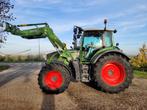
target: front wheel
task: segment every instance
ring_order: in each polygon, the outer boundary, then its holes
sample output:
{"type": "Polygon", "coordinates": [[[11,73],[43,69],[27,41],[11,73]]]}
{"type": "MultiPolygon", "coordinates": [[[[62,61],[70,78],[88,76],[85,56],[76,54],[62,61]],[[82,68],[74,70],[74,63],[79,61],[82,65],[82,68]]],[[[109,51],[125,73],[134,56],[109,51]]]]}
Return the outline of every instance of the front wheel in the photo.
{"type": "Polygon", "coordinates": [[[103,91],[111,93],[117,93],[124,90],[124,89],[129,87],[130,83],[132,82],[133,74],[132,69],[130,64],[126,58],[120,55],[116,54],[110,54],[108,55],[107,55],[99,59],[97,63],[95,64],[94,71],[94,76],[95,82],[96,82],[98,87],[100,87],[103,91]]]}
{"type": "Polygon", "coordinates": [[[44,67],[42,69],[39,74],[38,79],[38,83],[43,92],[49,94],[57,94],[63,92],[67,89],[70,82],[70,74],[68,70],[62,65],[57,63],[51,63],[51,64],[44,67]]]}

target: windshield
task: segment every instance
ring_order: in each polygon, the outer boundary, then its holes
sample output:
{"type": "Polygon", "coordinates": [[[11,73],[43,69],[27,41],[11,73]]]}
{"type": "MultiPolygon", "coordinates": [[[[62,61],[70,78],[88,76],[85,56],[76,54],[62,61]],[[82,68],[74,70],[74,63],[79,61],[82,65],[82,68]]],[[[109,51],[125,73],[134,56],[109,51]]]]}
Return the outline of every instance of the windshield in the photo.
{"type": "Polygon", "coordinates": [[[102,47],[102,40],[100,36],[96,36],[90,35],[92,36],[85,36],[84,39],[83,43],[83,47],[85,47],[85,48],[89,46],[97,48],[102,47]]]}

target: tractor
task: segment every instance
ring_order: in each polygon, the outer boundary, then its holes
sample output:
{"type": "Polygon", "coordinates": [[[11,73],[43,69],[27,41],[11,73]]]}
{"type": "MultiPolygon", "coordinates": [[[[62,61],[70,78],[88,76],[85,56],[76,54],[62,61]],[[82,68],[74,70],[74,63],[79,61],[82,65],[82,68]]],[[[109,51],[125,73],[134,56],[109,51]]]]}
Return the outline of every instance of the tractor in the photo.
{"type": "Polygon", "coordinates": [[[38,83],[40,88],[44,93],[51,94],[58,94],[64,92],[68,87],[71,81],[77,82],[90,83],[95,84],[97,88],[101,88],[102,91],[110,93],[118,93],[128,88],[132,81],[133,77],[133,71],[129,61],[130,60],[128,56],[126,56],[118,46],[118,43],[114,44],[113,34],[118,31],[107,29],[107,20],[104,20],[104,29],[91,29],[83,28],[78,26],[74,26],[73,31],[73,40],[71,48],[67,50],[66,44],[61,41],[55,34],[51,28],[47,23],[27,24],[15,25],[5,22],[0,24],[1,31],[11,32],[11,34],[20,36],[26,39],[35,39],[44,38],[48,37],[49,40],[56,49],[56,51],[48,54],[47,55],[46,61],[40,72],[38,76],[38,83]],[[35,26],[34,28],[28,29],[21,29],[21,27],[27,27],[30,26],[35,26]]]}

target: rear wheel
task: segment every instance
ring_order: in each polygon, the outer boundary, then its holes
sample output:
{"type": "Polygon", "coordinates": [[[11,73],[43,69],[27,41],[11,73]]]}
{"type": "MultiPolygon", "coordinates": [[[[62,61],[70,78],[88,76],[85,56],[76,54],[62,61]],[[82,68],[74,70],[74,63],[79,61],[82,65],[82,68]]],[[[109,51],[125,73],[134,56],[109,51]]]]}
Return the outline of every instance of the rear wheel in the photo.
{"type": "Polygon", "coordinates": [[[130,83],[132,82],[133,74],[132,69],[130,64],[126,58],[122,56],[117,54],[112,54],[114,55],[110,54],[112,55],[108,55],[101,58],[99,60],[96,64],[94,70],[94,78],[96,82],[98,87],[99,87],[104,91],[112,93],[116,93],[122,91],[126,88],[128,88],[130,83]]]}
{"type": "Polygon", "coordinates": [[[47,67],[43,67],[39,74],[38,81],[39,85],[43,92],[47,93],[48,94],[57,94],[62,92],[66,90],[67,89],[70,82],[70,74],[68,70],[63,65],[56,63],[50,63],[52,64],[45,66],[47,67]]]}

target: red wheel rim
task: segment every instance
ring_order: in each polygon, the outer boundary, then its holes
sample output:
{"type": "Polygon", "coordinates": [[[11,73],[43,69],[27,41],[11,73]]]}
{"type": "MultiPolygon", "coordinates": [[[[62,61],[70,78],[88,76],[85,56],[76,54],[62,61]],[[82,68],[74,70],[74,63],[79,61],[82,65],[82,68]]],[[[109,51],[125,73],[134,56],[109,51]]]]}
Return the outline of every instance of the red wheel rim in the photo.
{"type": "Polygon", "coordinates": [[[105,83],[110,86],[116,86],[124,82],[124,81],[126,77],[125,69],[123,65],[117,62],[108,62],[110,63],[106,63],[102,68],[102,78],[105,83]]]}
{"type": "Polygon", "coordinates": [[[50,71],[46,73],[44,77],[44,82],[46,86],[53,90],[60,88],[62,86],[63,80],[62,74],[58,71],[50,71]]]}

